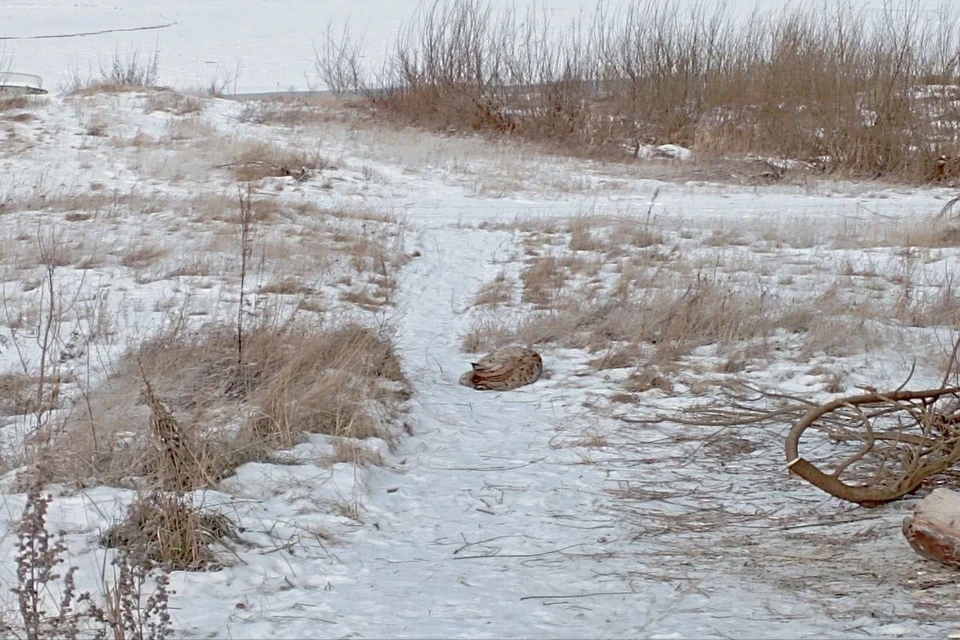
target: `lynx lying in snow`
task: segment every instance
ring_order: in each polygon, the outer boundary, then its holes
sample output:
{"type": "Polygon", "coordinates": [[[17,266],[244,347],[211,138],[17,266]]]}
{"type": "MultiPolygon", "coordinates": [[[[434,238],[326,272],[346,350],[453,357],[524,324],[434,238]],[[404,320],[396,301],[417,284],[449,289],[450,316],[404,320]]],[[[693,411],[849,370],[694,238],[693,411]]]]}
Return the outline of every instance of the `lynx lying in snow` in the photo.
{"type": "Polygon", "coordinates": [[[511,390],[534,382],[540,377],[543,368],[541,356],[532,350],[521,347],[510,347],[488,354],[472,365],[473,370],[462,375],[459,383],[479,390],[511,390]]]}

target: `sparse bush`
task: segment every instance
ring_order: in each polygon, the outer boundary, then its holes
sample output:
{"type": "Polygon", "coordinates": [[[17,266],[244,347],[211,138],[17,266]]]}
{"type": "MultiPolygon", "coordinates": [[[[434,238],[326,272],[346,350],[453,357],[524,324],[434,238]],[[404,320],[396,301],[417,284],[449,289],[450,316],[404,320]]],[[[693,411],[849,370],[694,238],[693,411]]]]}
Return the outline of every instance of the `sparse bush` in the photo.
{"type": "Polygon", "coordinates": [[[121,88],[139,88],[156,86],[158,72],[159,56],[157,50],[145,58],[141,57],[139,50],[132,50],[124,58],[118,50],[112,58],[108,67],[101,66],[101,83],[107,86],[121,88]]]}
{"type": "Polygon", "coordinates": [[[145,562],[133,562],[132,555],[121,550],[110,563],[115,573],[108,581],[104,575],[102,598],[102,605],[90,602],[90,617],[99,627],[94,635],[101,637],[111,636],[116,640],[163,640],[172,636],[173,632],[168,606],[171,592],[168,588],[170,574],[165,570],[157,570],[145,562]],[[146,595],[146,586],[151,579],[155,583],[152,593],[146,595]]]}
{"type": "Polygon", "coordinates": [[[157,51],[145,57],[135,48],[123,56],[118,49],[106,65],[101,63],[98,77],[94,77],[92,73],[86,78],[81,75],[79,69],[73,69],[66,87],[67,91],[74,95],[91,95],[99,93],[147,89],[156,87],[159,69],[159,55],[157,51]]]}
{"type": "Polygon", "coordinates": [[[361,54],[363,47],[363,39],[354,39],[351,35],[349,24],[345,24],[339,38],[334,35],[332,25],[328,25],[326,32],[322,38],[321,50],[315,50],[315,69],[319,78],[328,89],[335,94],[339,95],[349,92],[358,93],[364,88],[363,70],[361,60],[361,54]]]}
{"type": "Polygon", "coordinates": [[[679,2],[633,2],[615,6],[601,5],[568,29],[557,29],[533,9],[524,14],[511,7],[498,10],[481,0],[433,1],[405,27],[376,82],[356,70],[356,54],[346,32],[317,53],[317,72],[334,82],[370,86],[365,93],[371,105],[406,122],[442,130],[503,132],[554,145],[579,154],[636,155],[644,144],[676,143],[707,154],[753,153],[803,160],[814,170],[838,170],[871,176],[883,175],[923,181],[954,178],[960,123],[956,102],[960,44],[951,10],[923,13],[916,4],[903,7],[886,4],[880,13],[854,9],[848,4],[754,14],[750,20],[736,22],[719,3],[714,9],[700,2],[685,10],[679,2]]]}
{"type": "Polygon", "coordinates": [[[17,597],[21,620],[27,640],[39,640],[46,637],[62,636],[77,638],[81,614],[76,608],[81,597],[76,591],[75,580],[76,567],[68,567],[64,573],[59,573],[58,567],[65,562],[64,557],[66,546],[61,539],[54,538],[46,528],[46,517],[51,498],[34,489],[28,493],[25,509],[17,525],[16,584],[11,590],[17,597]],[[56,601],[52,600],[54,586],[63,584],[60,598],[56,601]]]}

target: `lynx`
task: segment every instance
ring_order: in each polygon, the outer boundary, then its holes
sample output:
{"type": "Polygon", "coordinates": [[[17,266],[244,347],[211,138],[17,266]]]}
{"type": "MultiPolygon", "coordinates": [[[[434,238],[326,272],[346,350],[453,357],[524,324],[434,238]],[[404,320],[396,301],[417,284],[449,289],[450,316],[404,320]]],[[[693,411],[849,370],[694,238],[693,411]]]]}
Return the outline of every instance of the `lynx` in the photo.
{"type": "Polygon", "coordinates": [[[541,356],[532,350],[524,347],[510,347],[488,354],[472,365],[473,369],[460,377],[460,384],[479,390],[492,390],[501,391],[510,390],[538,381],[543,369],[541,356]]]}

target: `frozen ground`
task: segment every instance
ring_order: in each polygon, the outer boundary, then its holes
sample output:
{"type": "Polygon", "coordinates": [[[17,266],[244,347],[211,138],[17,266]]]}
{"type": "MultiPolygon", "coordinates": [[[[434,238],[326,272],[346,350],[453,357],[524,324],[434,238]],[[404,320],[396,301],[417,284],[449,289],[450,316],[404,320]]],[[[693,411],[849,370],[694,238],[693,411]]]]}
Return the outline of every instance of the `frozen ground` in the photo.
{"type": "MultiPolygon", "coordinates": [[[[83,77],[107,64],[114,54],[138,50],[145,54],[159,52],[159,82],[178,88],[208,86],[211,80],[237,79],[229,85],[241,92],[255,92],[300,89],[316,84],[313,71],[314,45],[330,23],[336,32],[347,21],[355,32],[365,34],[366,57],[376,62],[420,4],[415,0],[165,0],[161,3],[145,3],[135,0],[78,3],[73,0],[20,0],[4,3],[0,20],[0,62],[14,71],[41,75],[47,87],[55,89],[70,79],[75,70],[83,77]],[[102,33],[59,38],[41,36],[102,33]]],[[[556,24],[564,25],[581,12],[584,3],[574,0],[551,0],[536,3],[552,15],[556,24]]],[[[726,3],[732,13],[745,17],[755,6],[763,10],[779,10],[784,3],[777,0],[736,0],[726,3]]],[[[938,0],[895,0],[889,4],[895,10],[913,4],[926,11],[934,11],[938,0]]],[[[869,0],[856,4],[878,10],[883,4],[881,0],[869,0]]],[[[679,0],[680,7],[692,5],[694,0],[679,0]]],[[[534,3],[526,0],[516,3],[519,8],[534,3]]]]}
{"type": "MultiPolygon", "coordinates": [[[[677,362],[671,390],[649,389],[617,402],[628,369],[599,369],[588,364],[597,354],[548,344],[542,348],[549,376],[537,384],[508,393],[477,393],[455,383],[473,356],[462,351],[461,340],[487,312],[472,303],[479,288],[501,272],[516,276],[533,260],[528,231],[586,214],[644,222],[665,237],[659,245],[677,265],[689,259],[746,282],[768,282],[774,301],[816,295],[848,277],[849,295],[882,304],[909,283],[919,300],[937,296],[956,268],[957,252],[922,235],[949,193],[830,182],[752,187],[683,181],[684,165],[610,165],[541,156],[516,147],[380,128],[354,113],[325,108],[294,128],[250,122],[258,107],[204,98],[200,109],[183,115],[149,109],[150,93],[67,98],[60,96],[3,120],[2,177],[5,331],[0,354],[8,371],[19,367],[18,339],[31,359],[30,335],[16,334],[11,308],[30,309],[38,288],[37,238],[57,238],[69,250],[56,276],[76,313],[64,321],[86,336],[92,307],[115,319],[113,339],[85,345],[95,357],[66,358],[65,365],[96,379],[123,348],[155,330],[169,309],[187,304],[191,315],[231,314],[238,287],[219,267],[230,262],[234,228],[223,209],[231,207],[236,185],[226,166],[257,141],[324,155],[333,165],[302,182],[276,177],[261,187],[282,205],[258,227],[257,243],[271,247],[261,282],[288,276],[307,282],[328,313],[351,314],[394,326],[403,367],[415,390],[406,418],[412,430],[391,453],[376,440],[366,444],[384,455],[384,466],[326,462],[333,440],[319,435],[284,454],[290,464],[249,463],[200,499],[243,525],[243,541],[229,566],[217,572],[174,574],[173,618],[178,637],[941,637],[958,630],[950,608],[958,593],[950,574],[917,559],[898,531],[912,499],[870,511],[835,502],[786,474],[782,451],[785,423],[718,429],[647,420],[714,398],[726,356],[704,348],[677,362]],[[369,312],[346,303],[373,275],[345,266],[336,247],[309,241],[358,231],[411,260],[384,263],[400,275],[395,299],[369,312]],[[329,259],[310,261],[303,254],[325,252],[329,259]],[[656,169],[670,180],[643,178],[656,169]],[[912,237],[927,242],[907,252],[912,237]]],[[[854,332],[800,358],[788,335],[743,369],[743,377],[756,385],[813,398],[828,397],[826,379],[813,370],[832,372],[845,390],[860,384],[897,386],[911,369],[913,355],[936,354],[954,335],[946,327],[906,328],[891,320],[891,341],[858,349],[854,332]]],[[[63,487],[51,508],[51,529],[64,532],[82,588],[95,589],[104,555],[97,538],[133,497],[128,489],[63,487]]],[[[24,508],[7,475],[0,524],[0,583],[13,582],[11,524],[24,508]]],[[[913,382],[917,388],[936,383],[938,362],[923,357],[913,382]]],[[[4,444],[15,450],[21,418],[5,418],[4,444]]],[[[531,309],[516,300],[505,311],[522,318],[531,309]]],[[[270,297],[278,310],[306,302],[270,297]]],[[[614,272],[601,265],[600,281],[614,272]]]]}

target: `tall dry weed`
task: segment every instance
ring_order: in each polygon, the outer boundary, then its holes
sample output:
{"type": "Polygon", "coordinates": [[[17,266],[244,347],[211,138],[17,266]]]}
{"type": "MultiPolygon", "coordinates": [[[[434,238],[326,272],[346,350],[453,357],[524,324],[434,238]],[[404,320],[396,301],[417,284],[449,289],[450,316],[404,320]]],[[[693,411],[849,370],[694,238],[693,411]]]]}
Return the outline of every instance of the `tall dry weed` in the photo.
{"type": "Polygon", "coordinates": [[[360,74],[348,32],[317,53],[317,70],[340,85],[360,86],[371,105],[406,122],[443,130],[500,132],[550,144],[573,153],[619,155],[645,144],[677,143],[706,154],[753,153],[808,161],[810,167],[874,176],[891,176],[920,181],[950,179],[960,164],[942,160],[958,157],[960,114],[956,104],[960,35],[954,10],[944,4],[939,12],[922,12],[918,4],[886,4],[878,12],[840,2],[833,5],[792,5],[788,9],[754,13],[748,21],[736,21],[721,4],[646,1],[599,5],[570,25],[553,25],[544,13],[474,0],[436,1],[425,5],[401,33],[382,70],[360,74]]]}

